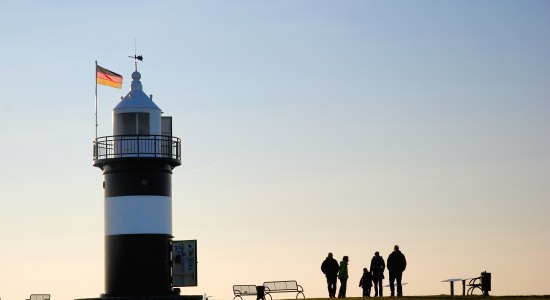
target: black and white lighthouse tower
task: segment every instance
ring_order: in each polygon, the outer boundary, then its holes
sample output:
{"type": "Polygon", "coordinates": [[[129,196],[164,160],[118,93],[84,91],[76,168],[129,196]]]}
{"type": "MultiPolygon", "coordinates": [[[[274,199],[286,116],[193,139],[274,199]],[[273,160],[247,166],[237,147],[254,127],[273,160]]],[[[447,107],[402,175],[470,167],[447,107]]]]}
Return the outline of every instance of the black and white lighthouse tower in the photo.
{"type": "Polygon", "coordinates": [[[94,166],[103,170],[104,180],[103,184],[105,207],[105,292],[100,298],[143,298],[152,299],[179,295],[179,290],[173,289],[171,278],[172,208],[171,181],[172,170],[181,164],[181,143],[179,138],[172,136],[171,117],[163,117],[161,109],[143,91],[140,74],[137,69],[132,75],[131,91],[113,108],[113,135],[96,138],[94,145],[94,166]]]}

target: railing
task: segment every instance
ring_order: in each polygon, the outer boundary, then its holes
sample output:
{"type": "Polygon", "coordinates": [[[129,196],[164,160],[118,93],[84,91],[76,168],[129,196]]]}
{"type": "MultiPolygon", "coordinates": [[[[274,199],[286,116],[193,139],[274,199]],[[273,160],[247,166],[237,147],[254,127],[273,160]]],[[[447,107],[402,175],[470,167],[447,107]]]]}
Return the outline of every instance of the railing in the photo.
{"type": "Polygon", "coordinates": [[[164,158],[181,161],[181,140],[177,137],[157,135],[118,135],[116,136],[107,136],[97,138],[94,143],[93,156],[94,161],[111,159],[140,157],[159,158],[164,158]]]}

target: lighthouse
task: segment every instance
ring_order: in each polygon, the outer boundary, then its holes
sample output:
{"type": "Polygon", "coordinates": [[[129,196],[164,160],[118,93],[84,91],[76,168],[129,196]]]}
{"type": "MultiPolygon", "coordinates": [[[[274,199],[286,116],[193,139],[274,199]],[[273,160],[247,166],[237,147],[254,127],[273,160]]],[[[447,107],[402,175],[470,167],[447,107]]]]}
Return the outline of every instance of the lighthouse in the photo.
{"type": "Polygon", "coordinates": [[[179,138],[172,136],[172,118],[162,116],[162,110],[144,93],[141,81],[141,75],[137,70],[132,73],[131,91],[114,107],[112,114],[112,135],[96,138],[94,145],[94,166],[102,170],[104,178],[103,185],[104,192],[105,264],[105,292],[100,298],[167,298],[178,298],[179,289],[173,289],[171,252],[172,242],[172,201],[171,182],[172,170],[181,164],[181,142],[179,138]]]}

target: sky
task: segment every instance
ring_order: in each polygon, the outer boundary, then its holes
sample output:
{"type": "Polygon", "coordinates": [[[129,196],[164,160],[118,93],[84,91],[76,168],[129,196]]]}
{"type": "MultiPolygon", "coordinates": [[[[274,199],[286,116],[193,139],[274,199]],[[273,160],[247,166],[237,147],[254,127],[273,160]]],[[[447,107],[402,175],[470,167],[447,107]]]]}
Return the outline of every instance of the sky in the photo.
{"type": "MultiPolygon", "coordinates": [[[[0,221],[0,299],[23,300],[33,293],[50,293],[54,300],[98,297],[104,290],[104,237],[102,172],[93,166],[95,63],[125,76],[122,89],[98,86],[98,136],[112,136],[111,113],[120,98],[129,92],[135,52],[145,58],[138,66],[144,90],[173,121],[173,134],[183,140],[182,165],[174,170],[172,184],[174,240],[198,239],[198,287],[182,288],[182,294],[199,295],[206,293],[214,300],[232,300],[232,285],[291,279],[303,286],[307,297],[327,297],[326,281],[319,267],[329,251],[338,259],[350,256],[348,296],[360,296],[359,278],[376,250],[386,259],[397,243],[409,262],[403,277],[405,295],[435,295],[449,293],[448,278],[476,277],[483,271],[492,272],[492,295],[550,294],[550,217],[550,1],[518,1],[358,1],[292,0],[264,1],[4,1],[0,11],[0,166],[1,198],[0,221]]],[[[274,298],[292,298],[287,293],[274,298]]]]}

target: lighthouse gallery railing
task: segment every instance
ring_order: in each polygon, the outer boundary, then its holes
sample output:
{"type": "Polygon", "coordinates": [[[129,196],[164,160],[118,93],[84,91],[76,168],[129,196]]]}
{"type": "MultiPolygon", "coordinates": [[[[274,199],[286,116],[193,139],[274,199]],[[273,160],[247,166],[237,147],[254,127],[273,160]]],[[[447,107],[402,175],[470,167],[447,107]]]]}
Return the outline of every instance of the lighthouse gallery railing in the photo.
{"type": "Polygon", "coordinates": [[[118,135],[112,136],[99,137],[95,140],[93,153],[95,161],[99,160],[138,157],[166,158],[170,159],[181,160],[181,141],[178,137],[158,135],[118,135]]]}

